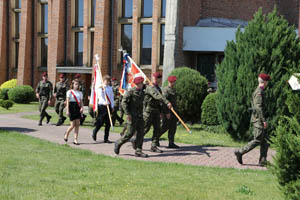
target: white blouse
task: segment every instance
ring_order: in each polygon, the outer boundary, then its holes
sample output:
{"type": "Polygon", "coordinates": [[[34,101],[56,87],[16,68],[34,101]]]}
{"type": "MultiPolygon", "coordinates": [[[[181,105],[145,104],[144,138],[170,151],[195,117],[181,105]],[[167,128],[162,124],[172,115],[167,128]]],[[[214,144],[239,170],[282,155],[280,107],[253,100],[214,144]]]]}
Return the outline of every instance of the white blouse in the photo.
{"type": "Polygon", "coordinates": [[[76,101],[72,93],[70,92],[72,91],[73,91],[73,92],[77,99],[79,103],[83,100],[83,97],[82,92],[77,90],[68,90],[67,93],[67,98],[69,98],[69,102],[76,102],[76,101]]]}
{"type": "Polygon", "coordinates": [[[114,96],[113,91],[111,86],[106,86],[106,88],[105,86],[103,90],[103,88],[99,88],[98,91],[98,104],[105,105],[106,105],[105,92],[107,96],[109,100],[108,99],[108,104],[111,104],[111,107],[114,108],[114,96]]]}

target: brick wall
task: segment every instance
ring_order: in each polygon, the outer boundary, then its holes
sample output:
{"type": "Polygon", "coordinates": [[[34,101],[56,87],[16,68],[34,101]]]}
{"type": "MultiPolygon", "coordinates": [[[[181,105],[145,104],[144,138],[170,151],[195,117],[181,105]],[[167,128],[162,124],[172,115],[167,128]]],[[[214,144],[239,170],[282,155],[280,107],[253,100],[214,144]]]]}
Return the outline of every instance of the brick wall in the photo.
{"type": "Polygon", "coordinates": [[[7,67],[9,63],[6,61],[8,61],[7,56],[8,49],[7,42],[7,29],[8,27],[6,22],[7,20],[7,1],[0,1],[0,84],[1,84],[6,81],[7,77],[7,67]]]}

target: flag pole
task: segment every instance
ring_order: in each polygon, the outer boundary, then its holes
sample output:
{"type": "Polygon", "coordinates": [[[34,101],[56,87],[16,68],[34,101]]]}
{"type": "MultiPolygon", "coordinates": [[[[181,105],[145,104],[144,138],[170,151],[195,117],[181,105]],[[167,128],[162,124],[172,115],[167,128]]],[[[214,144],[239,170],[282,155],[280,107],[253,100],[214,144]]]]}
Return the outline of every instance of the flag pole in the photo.
{"type": "MultiPolygon", "coordinates": [[[[181,118],[176,112],[173,108],[171,110],[173,113],[181,123],[184,127],[191,135],[192,132],[191,131],[181,118]]],[[[144,75],[146,79],[149,83],[152,87],[153,85],[153,84],[149,78],[144,74],[144,75]]],[[[133,59],[129,57],[129,58],[133,63],[134,64],[137,66],[138,66],[133,60],[133,59]]],[[[125,54],[123,48],[122,50],[122,46],[121,49],[118,50],[123,52],[123,56],[125,54]]],[[[162,96],[162,95],[160,92],[159,94],[162,96]]]]}
{"type": "MultiPolygon", "coordinates": [[[[105,98],[106,106],[109,117],[110,124],[112,128],[113,131],[113,125],[110,111],[108,103],[108,101],[104,87],[102,88],[105,94],[104,93],[105,98]]],[[[99,58],[97,53],[95,56],[95,57],[99,72],[101,77],[102,77],[102,75],[99,65],[99,58]]],[[[102,79],[103,81],[103,78],[102,79]]]]}

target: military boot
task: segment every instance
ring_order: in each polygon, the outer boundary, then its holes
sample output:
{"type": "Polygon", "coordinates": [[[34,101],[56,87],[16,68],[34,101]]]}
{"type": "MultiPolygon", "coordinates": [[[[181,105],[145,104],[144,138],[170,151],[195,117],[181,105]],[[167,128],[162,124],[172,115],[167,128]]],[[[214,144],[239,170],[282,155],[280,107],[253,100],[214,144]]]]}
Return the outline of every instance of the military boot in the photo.
{"type": "Polygon", "coordinates": [[[63,116],[62,119],[62,124],[64,124],[64,123],[67,118],[63,116]]]}
{"type": "Polygon", "coordinates": [[[132,143],[132,147],[135,151],[137,148],[136,141],[132,139],[129,141],[132,143]]]}
{"type": "Polygon", "coordinates": [[[267,159],[264,157],[260,157],[259,161],[259,165],[264,166],[268,165],[267,164],[267,159]]]}
{"type": "Polygon", "coordinates": [[[49,115],[46,116],[47,120],[46,123],[48,124],[49,123],[51,118],[53,118],[49,115]]]}
{"type": "Polygon", "coordinates": [[[179,146],[174,143],[169,143],[168,147],[166,148],[175,148],[173,149],[181,148],[179,146]]]}
{"type": "Polygon", "coordinates": [[[144,158],[148,157],[148,154],[146,154],[141,151],[136,151],[135,154],[136,157],[144,157],[144,158]]]}
{"type": "Polygon", "coordinates": [[[117,142],[119,141],[116,141],[114,146],[114,150],[115,154],[117,154],[118,155],[120,151],[121,145],[117,142]]]}
{"type": "Polygon", "coordinates": [[[59,120],[56,124],[56,126],[61,126],[62,124],[62,120],[59,120]]]}
{"type": "Polygon", "coordinates": [[[150,150],[151,152],[162,153],[164,152],[155,146],[152,146],[150,150]]]}
{"type": "Polygon", "coordinates": [[[243,164],[242,155],[238,150],[235,150],[234,153],[236,157],[238,162],[242,165],[243,164]]]}

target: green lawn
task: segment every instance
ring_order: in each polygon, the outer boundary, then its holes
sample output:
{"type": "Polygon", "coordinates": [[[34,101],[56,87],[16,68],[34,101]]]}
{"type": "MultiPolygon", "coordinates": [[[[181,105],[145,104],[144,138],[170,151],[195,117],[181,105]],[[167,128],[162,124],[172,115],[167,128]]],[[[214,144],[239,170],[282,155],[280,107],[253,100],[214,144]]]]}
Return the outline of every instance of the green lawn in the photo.
{"type": "Polygon", "coordinates": [[[16,104],[16,103],[12,106],[14,107],[9,108],[9,110],[8,110],[4,108],[0,107],[0,114],[18,113],[21,112],[28,112],[37,111],[38,109],[38,102],[33,102],[29,104],[16,104]]]}
{"type": "Polygon", "coordinates": [[[0,131],[0,199],[10,200],[11,199],[73,199],[97,199],[130,200],[134,199],[173,200],[198,199],[209,200],[238,200],[242,199],[249,200],[277,200],[282,199],[277,184],[276,178],[269,171],[253,170],[245,170],[214,168],[190,166],[180,164],[154,163],[116,158],[100,155],[84,150],[73,149],[66,145],[61,145],[55,144],[28,136],[13,132],[0,131]]]}

